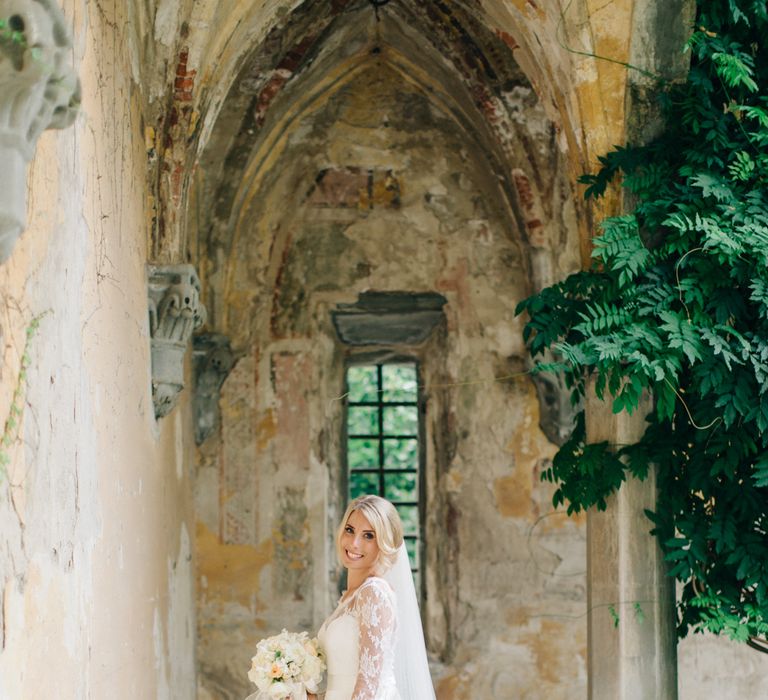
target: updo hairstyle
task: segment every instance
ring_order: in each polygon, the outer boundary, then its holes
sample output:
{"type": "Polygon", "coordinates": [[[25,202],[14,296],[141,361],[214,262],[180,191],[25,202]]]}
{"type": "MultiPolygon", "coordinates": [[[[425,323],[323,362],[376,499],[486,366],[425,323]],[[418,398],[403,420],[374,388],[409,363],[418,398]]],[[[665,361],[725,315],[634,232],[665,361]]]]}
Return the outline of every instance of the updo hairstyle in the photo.
{"type": "Polygon", "coordinates": [[[397,553],[403,542],[403,526],[399,515],[394,505],[384,498],[374,495],[363,495],[350,502],[337,531],[336,540],[337,555],[342,562],[342,555],[341,540],[344,530],[349,518],[354,511],[359,511],[369,522],[374,532],[379,549],[379,554],[376,570],[376,574],[383,574],[392,567],[396,560],[397,553]]]}

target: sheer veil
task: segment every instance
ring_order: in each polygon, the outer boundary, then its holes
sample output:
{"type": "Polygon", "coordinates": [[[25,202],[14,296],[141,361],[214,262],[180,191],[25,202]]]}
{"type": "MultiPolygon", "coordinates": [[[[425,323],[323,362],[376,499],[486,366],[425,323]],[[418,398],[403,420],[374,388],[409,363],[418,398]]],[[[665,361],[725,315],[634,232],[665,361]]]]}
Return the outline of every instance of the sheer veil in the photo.
{"type": "Polygon", "coordinates": [[[417,598],[405,543],[403,543],[398,552],[395,564],[384,576],[396,594],[397,602],[397,638],[395,652],[395,672],[397,687],[402,700],[434,700],[435,694],[429,670],[417,598]]]}

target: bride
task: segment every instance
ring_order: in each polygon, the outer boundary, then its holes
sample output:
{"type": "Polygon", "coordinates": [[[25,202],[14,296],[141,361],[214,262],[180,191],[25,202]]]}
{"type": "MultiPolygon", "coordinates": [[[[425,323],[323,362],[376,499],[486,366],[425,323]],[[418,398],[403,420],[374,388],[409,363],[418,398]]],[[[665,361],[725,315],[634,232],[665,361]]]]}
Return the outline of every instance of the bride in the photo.
{"type": "MultiPolygon", "coordinates": [[[[336,539],[337,554],[347,573],[348,588],[342,596],[336,609],[320,628],[318,638],[326,658],[328,677],[324,700],[433,700],[435,696],[428,668],[419,612],[399,515],[391,502],[377,496],[361,496],[350,503],[341,522],[336,539]]],[[[309,700],[317,700],[317,696],[310,694],[309,700]]]]}

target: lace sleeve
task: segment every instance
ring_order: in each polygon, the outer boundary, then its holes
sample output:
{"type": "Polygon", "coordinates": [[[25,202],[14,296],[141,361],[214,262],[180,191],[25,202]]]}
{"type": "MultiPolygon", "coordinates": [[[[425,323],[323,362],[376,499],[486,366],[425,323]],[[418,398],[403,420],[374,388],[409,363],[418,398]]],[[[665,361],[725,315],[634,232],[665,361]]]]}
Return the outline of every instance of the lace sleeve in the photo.
{"type": "Polygon", "coordinates": [[[385,658],[391,657],[393,650],[396,614],[391,596],[387,590],[388,584],[381,580],[370,580],[358,593],[355,605],[359,629],[359,661],[357,679],[351,700],[375,700],[385,663],[385,658]]]}

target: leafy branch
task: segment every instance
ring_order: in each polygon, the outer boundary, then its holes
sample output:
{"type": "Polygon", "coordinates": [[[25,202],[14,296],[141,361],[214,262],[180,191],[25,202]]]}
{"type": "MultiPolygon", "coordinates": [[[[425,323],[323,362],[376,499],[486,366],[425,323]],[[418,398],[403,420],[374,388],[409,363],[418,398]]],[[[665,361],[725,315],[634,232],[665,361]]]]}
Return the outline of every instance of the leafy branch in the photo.
{"type": "Polygon", "coordinates": [[[692,61],[686,84],[670,87],[660,96],[666,119],[664,131],[652,144],[620,147],[600,158],[600,171],[581,177],[588,198],[601,196],[611,182],[618,178],[637,203],[632,213],[603,221],[594,245],[592,266],[520,303],[516,312],[530,316],[523,333],[533,357],[552,351],[559,361],[539,365],[539,371],[562,372],[575,404],[584,396],[591,377],[599,398],[611,401],[614,412],[638,410],[643,392],[651,392],[655,403],[642,438],[633,445],[588,444],[583,416],[542,477],[556,484],[554,504],[567,503],[569,514],[591,507],[606,508],[606,498],[618,490],[627,478],[646,478],[649,463],[656,465],[659,490],[657,511],[647,513],[681,593],[678,603],[678,633],[709,630],[764,650],[768,627],[768,72],[768,8],[760,0],[699,0],[696,28],[688,44],[692,61]]]}

